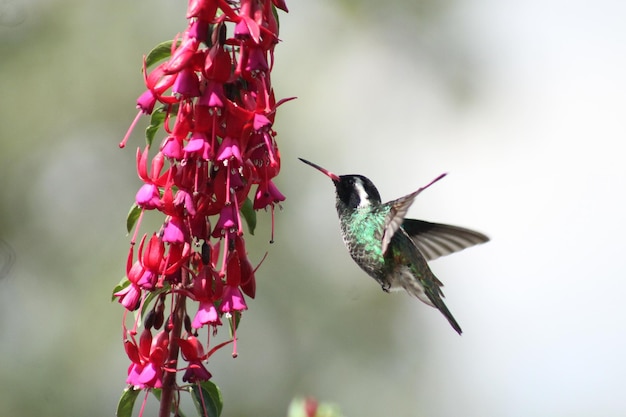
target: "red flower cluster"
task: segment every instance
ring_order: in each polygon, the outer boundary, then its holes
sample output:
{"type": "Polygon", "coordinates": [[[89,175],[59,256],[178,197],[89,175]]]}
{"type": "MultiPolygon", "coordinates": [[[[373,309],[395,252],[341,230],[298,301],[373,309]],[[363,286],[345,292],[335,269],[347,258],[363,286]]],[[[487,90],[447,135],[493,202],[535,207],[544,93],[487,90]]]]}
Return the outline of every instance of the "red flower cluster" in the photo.
{"type": "MultiPolygon", "coordinates": [[[[136,206],[130,213],[140,220],[145,210],[157,210],[166,216],[159,232],[142,237],[136,259],[134,245],[140,221],[136,225],[127,264],[127,278],[113,294],[128,311],[140,310],[144,325],[139,341],[135,339],[139,323],[125,331],[125,347],[131,362],[127,383],[142,388],[162,387],[164,374],[175,371],[179,348],[187,363],[184,380],[191,382],[207,380],[211,375],[202,363],[219,345],[206,354],[204,347],[197,337],[199,329],[207,328],[207,338],[227,319],[234,334],[241,312],[247,308],[244,296],[255,297],[255,271],[247,257],[242,220],[254,214],[254,210],[272,208],[272,222],[274,205],[285,199],[272,181],[280,171],[280,157],[273,128],[276,109],[282,102],[276,102],[270,79],[274,48],[278,41],[278,24],[275,13],[277,8],[288,11],[283,0],[190,0],[187,9],[188,27],[171,45],[169,57],[160,61],[151,55],[144,59],[144,76],[147,89],[137,100],[139,112],[129,131],[130,132],[141,114],[152,115],[152,121],[162,126],[166,134],[158,150],[150,157],[150,139],[145,149],[136,151],[138,176],[144,183],[136,194],[136,206]],[[196,301],[198,308],[192,320],[186,312],[186,299],[196,301]]],[[[129,133],[120,145],[125,146],[129,133]]]]}

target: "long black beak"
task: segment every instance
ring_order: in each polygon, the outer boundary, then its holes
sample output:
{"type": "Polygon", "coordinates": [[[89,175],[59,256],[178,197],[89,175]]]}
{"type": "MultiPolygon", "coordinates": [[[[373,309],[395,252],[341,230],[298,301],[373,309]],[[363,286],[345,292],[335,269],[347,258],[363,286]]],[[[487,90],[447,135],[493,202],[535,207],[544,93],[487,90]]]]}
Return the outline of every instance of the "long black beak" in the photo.
{"type": "Polygon", "coordinates": [[[302,158],[298,158],[298,159],[307,164],[318,170],[330,178],[335,182],[336,182],[340,181],[340,177],[337,175],[323,168],[318,165],[306,160],[302,158]]]}

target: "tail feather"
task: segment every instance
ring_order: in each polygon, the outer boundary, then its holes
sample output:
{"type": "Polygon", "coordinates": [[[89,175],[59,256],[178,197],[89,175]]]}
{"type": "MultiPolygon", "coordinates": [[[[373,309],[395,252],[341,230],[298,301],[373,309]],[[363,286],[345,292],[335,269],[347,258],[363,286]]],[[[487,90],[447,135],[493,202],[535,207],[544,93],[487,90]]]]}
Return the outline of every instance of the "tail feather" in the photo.
{"type": "Polygon", "coordinates": [[[447,307],[443,300],[444,295],[441,289],[443,285],[431,272],[431,277],[430,282],[432,282],[432,285],[426,288],[425,292],[428,297],[431,301],[435,308],[439,310],[449,322],[456,332],[460,335],[462,334],[462,330],[457,322],[447,307]]]}
{"type": "Polygon", "coordinates": [[[439,296],[436,296],[437,300],[433,300],[435,306],[445,317],[456,332],[460,335],[463,333],[461,328],[443,301],[439,296]]]}
{"type": "Polygon", "coordinates": [[[394,263],[399,266],[395,268],[388,278],[393,287],[402,287],[410,294],[418,298],[425,303],[439,310],[446,318],[457,333],[462,335],[462,330],[452,315],[443,301],[444,296],[441,290],[442,284],[431,271],[425,259],[405,232],[393,235],[396,242],[395,249],[392,253],[394,256],[394,263]]]}
{"type": "Polygon", "coordinates": [[[442,299],[443,295],[440,288],[441,284],[434,275],[427,281],[418,279],[412,274],[409,273],[399,274],[401,286],[411,295],[416,297],[426,304],[427,304],[439,310],[449,322],[454,329],[459,335],[462,334],[462,330],[442,299]]]}

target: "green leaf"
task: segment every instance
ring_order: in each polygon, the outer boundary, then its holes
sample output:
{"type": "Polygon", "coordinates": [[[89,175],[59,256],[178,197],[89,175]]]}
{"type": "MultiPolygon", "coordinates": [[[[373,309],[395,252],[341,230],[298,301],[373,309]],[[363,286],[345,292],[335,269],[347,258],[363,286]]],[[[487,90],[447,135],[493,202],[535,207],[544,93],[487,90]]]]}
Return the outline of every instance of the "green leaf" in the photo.
{"type": "Polygon", "coordinates": [[[159,402],[161,398],[161,389],[159,388],[153,388],[149,390],[155,397],[159,402]]]}
{"type": "Polygon", "coordinates": [[[127,277],[123,277],[120,281],[114,288],[112,293],[112,297],[111,301],[115,301],[115,296],[114,294],[122,290],[130,285],[130,282],[127,277]]]}
{"type": "Polygon", "coordinates": [[[167,114],[165,104],[153,110],[151,117],[150,124],[146,129],[146,140],[148,147],[151,147],[153,141],[156,134],[159,129],[163,124],[167,114]]]}
{"type": "Polygon", "coordinates": [[[171,56],[171,49],[173,41],[172,40],[168,40],[157,45],[150,51],[146,57],[146,69],[157,63],[171,56]]]}
{"type": "Polygon", "coordinates": [[[257,223],[256,212],[253,208],[253,204],[249,197],[247,197],[241,209],[241,212],[248,226],[250,235],[254,235],[254,231],[257,223]]]}
{"type": "Polygon", "coordinates": [[[202,381],[190,387],[190,391],[195,405],[198,412],[201,417],[219,417],[222,410],[223,402],[220,390],[215,384],[210,381],[202,381]]]}
{"type": "Polygon", "coordinates": [[[135,202],[131,207],[128,213],[126,222],[127,232],[129,233],[131,232],[139,217],[142,211],[142,210],[135,202]]]}
{"type": "Polygon", "coordinates": [[[135,401],[141,391],[142,390],[135,390],[132,388],[126,388],[123,393],[118,404],[116,412],[116,417],[131,417],[134,406],[135,401]]]}

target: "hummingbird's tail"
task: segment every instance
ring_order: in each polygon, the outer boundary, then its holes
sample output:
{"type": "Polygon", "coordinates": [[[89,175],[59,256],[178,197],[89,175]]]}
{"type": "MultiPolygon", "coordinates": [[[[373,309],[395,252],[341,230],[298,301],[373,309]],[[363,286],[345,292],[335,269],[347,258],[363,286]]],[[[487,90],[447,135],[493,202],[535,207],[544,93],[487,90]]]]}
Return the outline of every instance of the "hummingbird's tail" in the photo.
{"type": "Polygon", "coordinates": [[[463,333],[461,328],[443,301],[440,297],[435,297],[438,299],[434,303],[436,308],[442,313],[456,332],[460,335],[463,333]]]}
{"type": "Polygon", "coordinates": [[[462,334],[462,330],[442,299],[443,295],[440,288],[442,284],[432,273],[428,273],[430,279],[426,280],[418,280],[412,275],[407,274],[402,276],[401,283],[402,287],[410,294],[416,297],[425,303],[439,310],[449,322],[455,331],[460,335],[462,334]]]}

